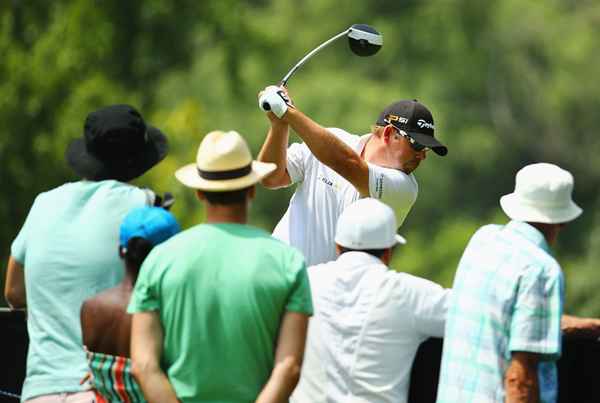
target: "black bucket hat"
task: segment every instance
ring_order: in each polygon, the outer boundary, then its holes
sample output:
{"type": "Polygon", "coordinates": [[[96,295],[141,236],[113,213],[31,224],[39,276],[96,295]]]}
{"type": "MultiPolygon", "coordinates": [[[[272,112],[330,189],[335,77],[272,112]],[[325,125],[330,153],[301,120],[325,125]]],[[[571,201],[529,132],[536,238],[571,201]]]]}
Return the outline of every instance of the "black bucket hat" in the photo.
{"type": "Polygon", "coordinates": [[[113,105],[91,112],[86,118],[83,138],[79,138],[72,141],[67,148],[66,157],[69,164],[76,173],[84,178],[92,180],[99,180],[112,179],[127,182],[143,174],[163,159],[168,154],[168,142],[166,136],[159,130],[145,123],[140,113],[134,108],[128,105],[113,105]]]}
{"type": "Polygon", "coordinates": [[[432,115],[426,106],[415,100],[401,100],[386,107],[379,117],[376,123],[379,126],[385,126],[391,124],[395,127],[405,132],[418,143],[431,149],[437,154],[444,157],[448,152],[447,147],[437,140],[434,136],[435,127],[432,115]]]}

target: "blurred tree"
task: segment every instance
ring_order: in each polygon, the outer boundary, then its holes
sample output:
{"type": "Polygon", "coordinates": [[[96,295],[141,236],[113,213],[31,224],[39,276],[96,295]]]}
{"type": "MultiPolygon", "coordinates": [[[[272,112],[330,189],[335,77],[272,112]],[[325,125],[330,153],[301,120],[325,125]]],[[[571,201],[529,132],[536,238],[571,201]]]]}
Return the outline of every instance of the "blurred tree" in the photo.
{"type": "MultiPolygon", "coordinates": [[[[162,191],[172,190],[178,199],[174,210],[186,227],[202,220],[202,212],[192,193],[172,179],[175,168],[194,161],[196,148],[203,134],[214,129],[236,129],[245,136],[256,154],[269,124],[256,105],[256,93],[266,85],[276,83],[299,58],[316,45],[354,23],[370,23],[384,34],[384,49],[372,58],[355,58],[341,41],[312,59],[289,83],[296,105],[325,126],[338,126],[355,133],[368,133],[382,107],[399,98],[418,98],[431,108],[436,119],[437,133],[451,149],[446,158],[431,155],[416,173],[420,184],[420,197],[400,231],[408,237],[409,245],[398,250],[392,266],[450,285],[457,262],[471,234],[483,223],[507,221],[499,208],[498,197],[513,190],[515,172],[527,163],[541,161],[554,162],[572,171],[576,179],[575,198],[586,212],[563,233],[557,254],[566,267],[570,311],[600,314],[600,301],[593,294],[599,278],[593,272],[597,257],[600,217],[593,212],[600,202],[597,128],[600,124],[600,87],[594,83],[600,63],[597,47],[600,36],[600,3],[590,0],[577,2],[558,0],[539,2],[458,0],[343,2],[331,0],[280,2],[271,0],[200,2],[185,0],[35,2],[15,0],[0,3],[0,117],[5,132],[0,137],[1,182],[6,196],[0,206],[4,224],[0,237],[5,256],[36,193],[75,178],[64,163],[63,152],[69,140],[79,135],[87,112],[108,103],[129,102],[140,108],[147,120],[164,130],[171,137],[171,156],[135,183],[162,191]]],[[[271,230],[283,213],[292,190],[258,191],[252,223],[271,230]]]]}

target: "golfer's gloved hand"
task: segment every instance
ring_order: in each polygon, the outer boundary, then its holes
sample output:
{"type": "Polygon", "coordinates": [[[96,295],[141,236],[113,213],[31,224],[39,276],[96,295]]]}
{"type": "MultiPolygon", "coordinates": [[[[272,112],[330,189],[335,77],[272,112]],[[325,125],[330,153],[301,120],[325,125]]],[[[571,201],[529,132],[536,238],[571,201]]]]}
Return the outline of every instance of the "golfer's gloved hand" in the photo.
{"type": "Polygon", "coordinates": [[[289,107],[293,108],[294,107],[290,99],[284,89],[276,86],[270,86],[265,88],[265,90],[260,93],[258,103],[260,108],[264,111],[272,111],[278,118],[282,118],[287,111],[289,107]]]}

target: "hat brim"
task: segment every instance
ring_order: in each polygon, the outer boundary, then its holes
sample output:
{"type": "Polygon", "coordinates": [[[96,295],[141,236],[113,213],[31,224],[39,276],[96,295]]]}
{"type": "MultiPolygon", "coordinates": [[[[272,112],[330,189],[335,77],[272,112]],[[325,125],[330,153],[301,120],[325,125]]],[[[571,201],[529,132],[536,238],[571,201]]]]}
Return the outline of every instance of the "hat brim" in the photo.
{"type": "Polygon", "coordinates": [[[576,218],[584,211],[572,201],[567,205],[558,208],[554,206],[535,206],[526,203],[519,198],[513,193],[506,195],[502,196],[500,200],[500,204],[503,210],[508,217],[514,220],[526,222],[531,222],[555,224],[570,222],[576,218]]]}
{"type": "Polygon", "coordinates": [[[205,191],[212,191],[219,192],[239,190],[253,185],[257,183],[276,169],[276,164],[272,163],[265,163],[253,160],[251,172],[240,178],[217,180],[208,180],[200,177],[196,164],[189,164],[179,169],[175,173],[175,178],[187,187],[205,191]]]}
{"type": "Polygon", "coordinates": [[[443,156],[447,155],[448,150],[446,146],[441,143],[433,136],[417,132],[407,132],[408,136],[409,135],[418,143],[433,150],[437,155],[443,156]]]}
{"type": "Polygon", "coordinates": [[[79,175],[83,178],[93,180],[99,180],[112,179],[127,182],[140,176],[150,169],[166,157],[168,150],[168,142],[166,136],[159,130],[151,126],[147,127],[148,140],[144,147],[137,153],[129,157],[126,161],[118,160],[109,160],[101,159],[87,151],[84,138],[80,138],[73,140],[69,145],[66,151],[66,159],[71,168],[79,175]]]}

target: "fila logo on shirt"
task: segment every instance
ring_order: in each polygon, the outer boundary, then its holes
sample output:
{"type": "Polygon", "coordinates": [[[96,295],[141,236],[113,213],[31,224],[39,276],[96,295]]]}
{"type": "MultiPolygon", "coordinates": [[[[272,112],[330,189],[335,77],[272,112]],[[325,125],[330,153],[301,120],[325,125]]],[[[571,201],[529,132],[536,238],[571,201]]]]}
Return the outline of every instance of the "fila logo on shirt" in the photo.
{"type": "Polygon", "coordinates": [[[317,177],[318,181],[320,181],[326,185],[337,191],[339,190],[339,185],[331,180],[327,178],[322,175],[318,175],[317,177]]]}

